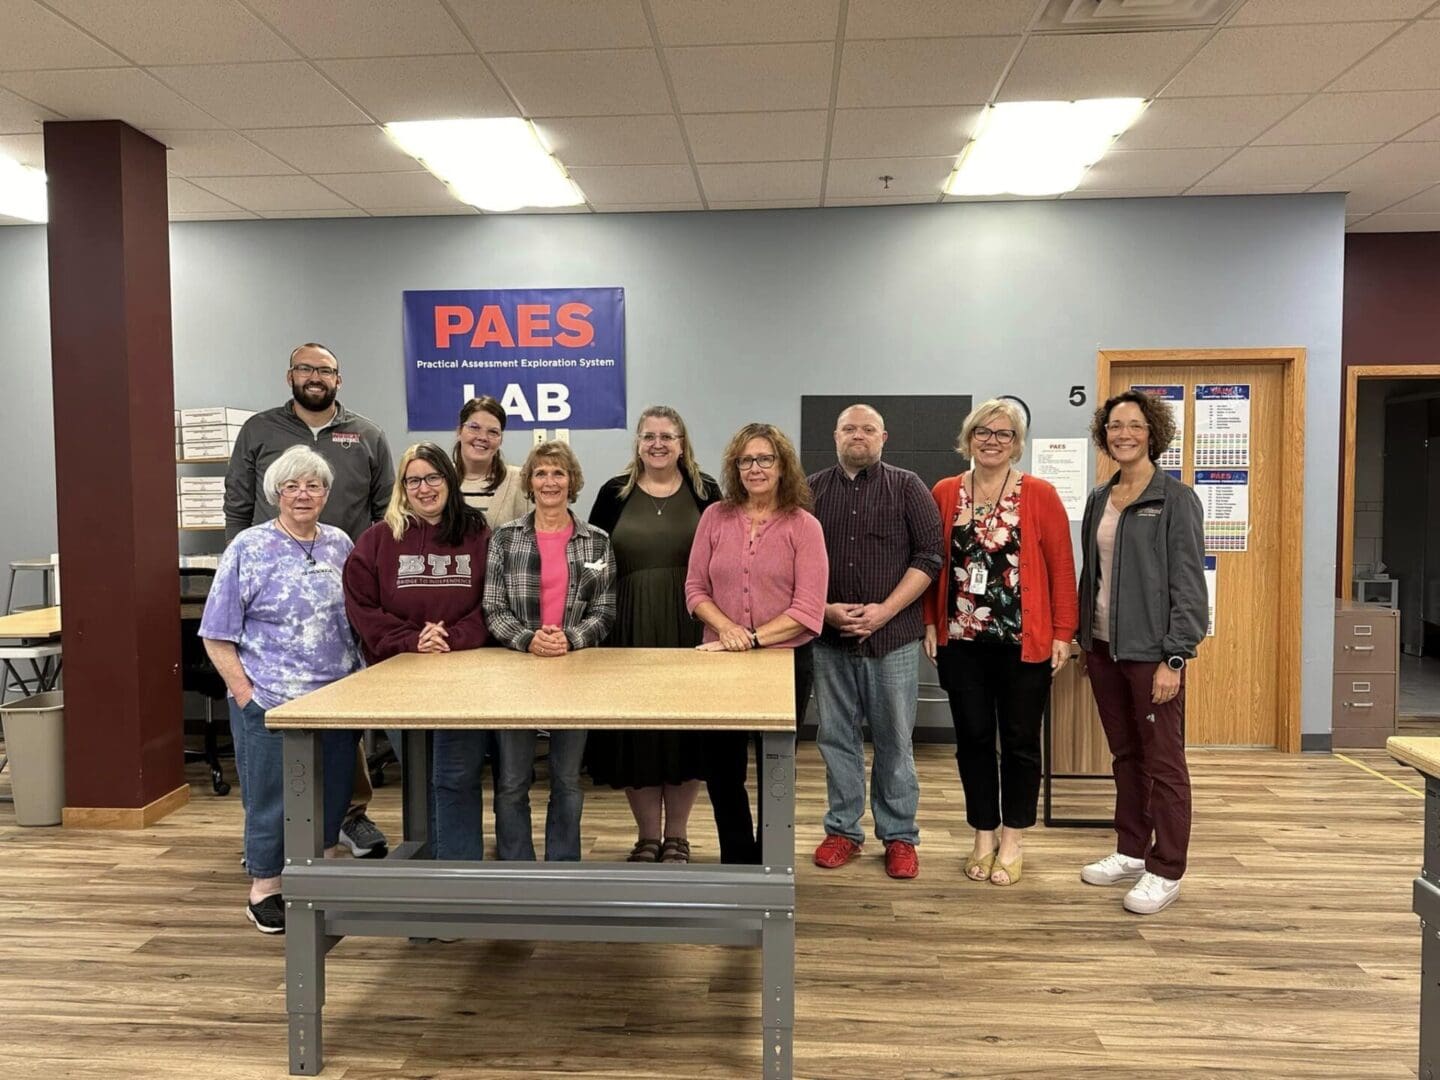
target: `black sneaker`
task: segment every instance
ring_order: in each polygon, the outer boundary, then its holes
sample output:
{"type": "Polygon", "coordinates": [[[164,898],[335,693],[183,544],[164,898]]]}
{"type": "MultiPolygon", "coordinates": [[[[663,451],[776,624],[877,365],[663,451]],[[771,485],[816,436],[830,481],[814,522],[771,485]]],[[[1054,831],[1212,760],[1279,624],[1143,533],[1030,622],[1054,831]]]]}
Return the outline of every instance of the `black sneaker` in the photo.
{"type": "Polygon", "coordinates": [[[388,842],[382,831],[362,812],[342,824],[339,835],[340,842],[347,846],[355,858],[382,858],[388,853],[388,842]]]}
{"type": "Polygon", "coordinates": [[[255,903],[247,903],[247,916],[259,931],[266,934],[277,934],[284,933],[286,920],[284,903],[281,894],[272,894],[255,903]]]}

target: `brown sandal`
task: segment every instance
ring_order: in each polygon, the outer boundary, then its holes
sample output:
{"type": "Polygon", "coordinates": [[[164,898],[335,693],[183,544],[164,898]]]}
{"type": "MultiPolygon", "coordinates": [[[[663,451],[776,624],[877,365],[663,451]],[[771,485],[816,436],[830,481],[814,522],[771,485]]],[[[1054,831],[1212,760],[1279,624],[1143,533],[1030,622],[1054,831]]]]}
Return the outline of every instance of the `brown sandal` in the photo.
{"type": "Polygon", "coordinates": [[[627,862],[652,863],[659,861],[661,853],[661,844],[659,839],[639,838],[626,859],[627,862]]]}
{"type": "Polygon", "coordinates": [[[687,838],[668,837],[664,839],[659,861],[663,863],[690,863],[690,846],[687,838]]]}

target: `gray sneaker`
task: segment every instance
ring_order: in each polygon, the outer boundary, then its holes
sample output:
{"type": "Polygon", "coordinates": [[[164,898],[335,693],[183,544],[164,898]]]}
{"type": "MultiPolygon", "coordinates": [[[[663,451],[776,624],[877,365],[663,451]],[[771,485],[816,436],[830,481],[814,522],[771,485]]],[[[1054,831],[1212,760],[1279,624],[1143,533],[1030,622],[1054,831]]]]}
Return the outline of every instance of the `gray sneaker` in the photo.
{"type": "Polygon", "coordinates": [[[384,834],[365,813],[361,812],[342,824],[339,836],[340,842],[346,845],[355,858],[382,858],[388,853],[388,843],[384,834]]]}

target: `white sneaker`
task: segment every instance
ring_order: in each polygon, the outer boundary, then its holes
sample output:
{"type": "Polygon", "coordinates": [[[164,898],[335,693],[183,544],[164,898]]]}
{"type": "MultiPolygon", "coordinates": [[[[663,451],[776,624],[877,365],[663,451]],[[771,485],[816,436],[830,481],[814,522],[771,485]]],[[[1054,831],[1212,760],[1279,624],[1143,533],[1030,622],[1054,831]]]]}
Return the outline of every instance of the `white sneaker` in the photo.
{"type": "Polygon", "coordinates": [[[1152,873],[1146,872],[1124,897],[1123,905],[1126,910],[1138,914],[1156,914],[1179,898],[1180,881],[1168,879],[1152,873]]]}
{"type": "Polygon", "coordinates": [[[1085,866],[1081,872],[1081,879],[1086,883],[1099,886],[1109,886],[1124,881],[1136,881],[1145,873],[1145,860],[1126,856],[1117,852],[1085,866]]]}

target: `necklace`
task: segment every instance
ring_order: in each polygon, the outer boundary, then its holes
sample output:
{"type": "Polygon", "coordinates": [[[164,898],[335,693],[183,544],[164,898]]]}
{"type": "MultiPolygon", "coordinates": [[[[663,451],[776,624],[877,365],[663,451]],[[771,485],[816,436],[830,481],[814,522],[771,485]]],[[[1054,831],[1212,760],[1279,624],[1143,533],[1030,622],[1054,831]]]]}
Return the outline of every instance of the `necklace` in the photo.
{"type": "Polygon", "coordinates": [[[978,500],[977,478],[974,472],[971,473],[971,483],[972,521],[977,518],[986,517],[993,509],[997,507],[1007,485],[1012,471],[1008,468],[999,488],[992,497],[983,502],[978,500]]]}
{"type": "Polygon", "coordinates": [[[646,492],[647,496],[655,507],[657,516],[661,516],[669,500],[673,495],[669,495],[658,498],[646,492]]]}
{"type": "Polygon", "coordinates": [[[276,522],[281,530],[302,552],[310,564],[314,566],[316,562],[313,552],[319,538],[318,528],[315,536],[310,542],[308,547],[298,538],[289,532],[289,531],[277,517],[276,522]]]}

